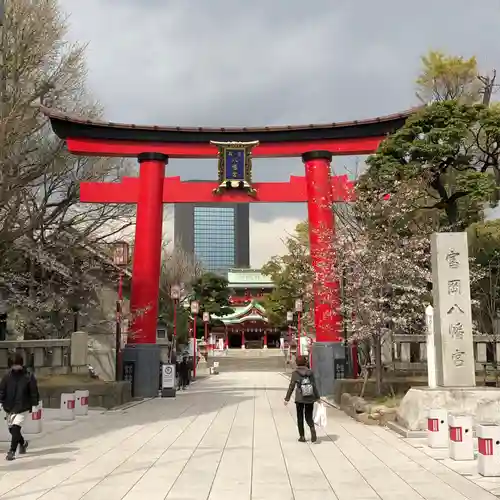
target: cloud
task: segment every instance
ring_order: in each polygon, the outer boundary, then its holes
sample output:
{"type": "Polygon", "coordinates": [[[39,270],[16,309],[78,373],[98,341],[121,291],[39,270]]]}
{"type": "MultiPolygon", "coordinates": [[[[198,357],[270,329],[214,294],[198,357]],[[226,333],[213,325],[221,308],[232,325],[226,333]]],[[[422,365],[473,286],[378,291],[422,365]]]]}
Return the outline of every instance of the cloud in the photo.
{"type": "Polygon", "coordinates": [[[251,266],[255,268],[259,268],[269,260],[269,258],[275,255],[283,255],[286,251],[284,241],[288,235],[292,234],[297,224],[304,219],[289,217],[278,217],[271,223],[251,220],[250,227],[250,244],[251,266]]]}
{"type": "MultiPolygon", "coordinates": [[[[61,7],[70,15],[69,40],[89,43],[87,54],[89,87],[103,106],[108,120],[150,124],[209,126],[238,126],[332,122],[373,117],[407,109],[416,103],[414,81],[419,70],[420,57],[430,49],[439,49],[464,56],[477,55],[484,71],[500,66],[497,36],[500,8],[497,0],[482,0],[471,7],[470,0],[422,0],[412,4],[398,0],[313,0],[254,0],[248,3],[229,0],[142,0],[60,0],[61,7]]],[[[251,216],[260,229],[253,232],[252,251],[262,253],[272,239],[276,221],[302,219],[306,207],[299,205],[254,205],[251,216]],[[259,243],[260,233],[268,238],[259,243]]],[[[286,180],[290,175],[304,174],[300,159],[269,159],[254,162],[255,181],[286,180]]],[[[172,160],[168,167],[168,175],[180,175],[185,179],[209,178],[216,175],[216,161],[172,160]]],[[[341,173],[354,168],[353,158],[335,158],[333,171],[341,173]]]]}

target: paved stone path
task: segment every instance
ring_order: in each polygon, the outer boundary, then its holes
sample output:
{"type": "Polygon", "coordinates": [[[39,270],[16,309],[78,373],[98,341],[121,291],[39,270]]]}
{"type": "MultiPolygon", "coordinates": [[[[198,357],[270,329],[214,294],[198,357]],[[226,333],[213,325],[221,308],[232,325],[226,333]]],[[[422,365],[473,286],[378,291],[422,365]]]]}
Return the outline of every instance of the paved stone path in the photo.
{"type": "Polygon", "coordinates": [[[430,456],[418,445],[414,446],[389,431],[379,427],[365,427],[333,409],[329,413],[328,429],[320,434],[320,443],[315,445],[298,443],[293,413],[295,405],[283,406],[283,398],[287,380],[279,374],[256,372],[223,374],[199,381],[175,400],[151,400],[122,411],[96,412],[72,425],[49,425],[49,433],[33,441],[30,453],[14,462],[0,464],[0,499],[42,500],[147,500],[165,499],[203,500],[287,499],[328,500],[431,500],[492,500],[498,498],[430,456]]]}

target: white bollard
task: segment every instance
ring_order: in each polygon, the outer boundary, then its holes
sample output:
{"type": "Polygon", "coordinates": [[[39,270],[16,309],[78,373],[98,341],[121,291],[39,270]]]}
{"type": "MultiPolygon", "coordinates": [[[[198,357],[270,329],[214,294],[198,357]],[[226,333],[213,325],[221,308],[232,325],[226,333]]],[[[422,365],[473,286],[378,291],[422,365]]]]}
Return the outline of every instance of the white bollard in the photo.
{"type": "Polygon", "coordinates": [[[478,438],[478,471],[480,475],[487,477],[500,477],[500,426],[496,424],[478,424],[476,428],[476,435],[478,438]]]}
{"type": "Polygon", "coordinates": [[[84,416],[88,415],[89,405],[89,390],[79,390],[75,392],[75,416],[84,416]]]}
{"type": "Polygon", "coordinates": [[[33,407],[32,411],[25,420],[23,427],[23,431],[27,434],[38,434],[42,432],[42,423],[43,413],[42,404],[41,403],[37,406],[33,407]]]}
{"type": "Polygon", "coordinates": [[[451,459],[459,461],[474,460],[473,422],[472,421],[472,417],[468,415],[453,415],[448,415],[449,437],[449,456],[451,459]]]}
{"type": "Polygon", "coordinates": [[[449,435],[448,433],[447,410],[443,409],[430,409],[428,413],[427,435],[428,441],[428,446],[431,448],[448,448],[448,443],[449,435]]]}
{"type": "Polygon", "coordinates": [[[0,442],[10,442],[12,437],[9,431],[8,424],[7,426],[6,416],[5,412],[1,411],[0,414],[0,442]]]}
{"type": "Polygon", "coordinates": [[[60,412],[59,419],[65,421],[70,421],[75,420],[75,393],[62,393],[61,396],[60,412]]]}

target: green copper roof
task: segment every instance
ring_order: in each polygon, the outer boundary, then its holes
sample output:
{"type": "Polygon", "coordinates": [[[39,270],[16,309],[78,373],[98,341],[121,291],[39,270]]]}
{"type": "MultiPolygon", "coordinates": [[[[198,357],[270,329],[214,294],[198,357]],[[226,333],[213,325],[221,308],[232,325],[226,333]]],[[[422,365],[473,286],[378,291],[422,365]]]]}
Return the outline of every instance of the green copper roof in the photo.
{"type": "Polygon", "coordinates": [[[266,312],[263,306],[256,301],[251,301],[247,306],[239,307],[233,307],[234,311],[233,313],[222,317],[217,318],[225,324],[234,324],[240,323],[244,321],[256,321],[261,320],[267,322],[266,312]],[[254,310],[259,311],[262,315],[253,313],[253,314],[250,313],[254,310]]]}
{"type": "Polygon", "coordinates": [[[250,269],[233,269],[228,271],[228,278],[229,286],[236,285],[247,285],[250,287],[255,286],[259,286],[274,287],[274,284],[271,278],[262,274],[260,270],[250,269]]]}

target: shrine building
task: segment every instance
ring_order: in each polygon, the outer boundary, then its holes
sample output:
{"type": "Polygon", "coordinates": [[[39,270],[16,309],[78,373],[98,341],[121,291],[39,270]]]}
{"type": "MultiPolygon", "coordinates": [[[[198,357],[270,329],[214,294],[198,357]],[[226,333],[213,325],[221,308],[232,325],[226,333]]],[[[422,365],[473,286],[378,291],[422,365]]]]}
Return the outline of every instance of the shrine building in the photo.
{"type": "Polygon", "coordinates": [[[218,318],[224,326],[215,326],[212,330],[217,345],[223,344],[227,348],[254,349],[279,348],[279,342],[281,334],[280,329],[271,327],[266,316],[266,312],[262,304],[263,298],[272,291],[275,286],[271,278],[263,275],[260,270],[250,269],[233,269],[228,272],[228,285],[231,291],[231,305],[234,310],[232,314],[218,318]]]}

